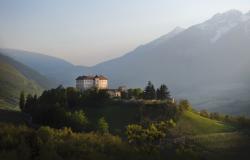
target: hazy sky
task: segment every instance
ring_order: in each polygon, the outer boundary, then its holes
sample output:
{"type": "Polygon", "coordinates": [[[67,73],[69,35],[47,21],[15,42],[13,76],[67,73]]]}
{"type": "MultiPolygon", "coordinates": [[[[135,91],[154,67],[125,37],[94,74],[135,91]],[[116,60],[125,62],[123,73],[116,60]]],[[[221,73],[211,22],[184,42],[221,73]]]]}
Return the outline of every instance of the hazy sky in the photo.
{"type": "Polygon", "coordinates": [[[246,12],[250,10],[250,0],[0,0],[0,47],[5,48],[12,48],[38,52],[54,56],[63,58],[75,64],[88,65],[93,65],[105,60],[120,56],[132,50],[139,45],[144,44],[160,36],[165,34],[177,26],[186,27],[204,21],[219,12],[223,12],[232,9],[237,9],[246,12]]]}

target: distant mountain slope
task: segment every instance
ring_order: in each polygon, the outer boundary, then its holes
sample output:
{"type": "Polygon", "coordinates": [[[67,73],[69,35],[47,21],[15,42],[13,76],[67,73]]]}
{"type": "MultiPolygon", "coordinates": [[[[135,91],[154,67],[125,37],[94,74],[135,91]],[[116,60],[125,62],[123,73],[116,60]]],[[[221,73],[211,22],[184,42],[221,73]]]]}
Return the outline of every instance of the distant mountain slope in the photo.
{"type": "Polygon", "coordinates": [[[35,94],[40,94],[44,88],[49,88],[50,84],[47,79],[42,76],[26,66],[6,56],[0,54],[0,104],[0,108],[4,108],[15,109],[17,108],[19,96],[21,91],[24,91],[27,95],[28,93],[35,94]]]}
{"type": "Polygon", "coordinates": [[[243,86],[245,87],[243,88],[239,88],[232,90],[229,91],[222,96],[219,97],[218,102],[220,102],[215,107],[210,109],[211,111],[224,113],[225,114],[230,114],[246,116],[250,116],[250,87],[243,86]]]}
{"type": "Polygon", "coordinates": [[[69,85],[74,85],[75,79],[79,74],[83,74],[87,67],[80,66],[76,66],[62,59],[37,53],[25,51],[12,49],[0,49],[0,52],[11,57],[12,58],[22,63],[35,70],[49,79],[50,81],[54,82],[54,87],[55,87],[61,84],[68,86],[69,85]]]}
{"type": "Polygon", "coordinates": [[[246,17],[244,21],[239,21],[246,16],[237,11],[230,11],[223,14],[219,14],[207,21],[201,24],[193,26],[163,41],[159,44],[155,45],[158,40],[149,43],[138,48],[122,57],[99,64],[94,67],[92,71],[107,73],[114,80],[116,84],[122,84],[126,82],[131,86],[142,86],[146,80],[151,80],[158,85],[162,82],[166,82],[173,89],[177,88],[181,85],[185,87],[196,86],[202,86],[205,84],[210,85],[227,82],[243,81],[236,75],[248,64],[250,57],[249,53],[250,47],[248,43],[250,39],[250,32],[248,32],[250,20],[249,21],[246,17]],[[223,34],[217,35],[224,28],[228,29],[223,34]],[[218,38],[212,42],[211,40],[216,36],[218,38]],[[235,21],[234,25],[230,25],[233,21],[235,21]]]}
{"type": "MultiPolygon", "coordinates": [[[[249,83],[249,79],[245,75],[249,75],[250,61],[250,13],[244,14],[236,10],[232,10],[225,13],[217,14],[210,19],[200,24],[195,25],[158,43],[154,41],[140,47],[122,57],[99,64],[93,67],[91,72],[106,73],[111,80],[111,84],[115,86],[125,84],[134,87],[143,87],[147,80],[153,81],[157,86],[161,83],[166,83],[169,87],[175,97],[180,98],[188,98],[197,108],[212,108],[217,107],[222,104],[225,106],[233,101],[238,102],[244,101],[239,95],[244,93],[243,88],[250,88],[249,83]],[[225,96],[224,94],[228,92],[232,92],[232,89],[236,89],[238,94],[225,96]],[[230,99],[230,101],[225,101],[225,99],[230,99]]],[[[239,112],[245,112],[242,107],[239,112]]],[[[250,94],[246,95],[250,98],[250,94]]]]}

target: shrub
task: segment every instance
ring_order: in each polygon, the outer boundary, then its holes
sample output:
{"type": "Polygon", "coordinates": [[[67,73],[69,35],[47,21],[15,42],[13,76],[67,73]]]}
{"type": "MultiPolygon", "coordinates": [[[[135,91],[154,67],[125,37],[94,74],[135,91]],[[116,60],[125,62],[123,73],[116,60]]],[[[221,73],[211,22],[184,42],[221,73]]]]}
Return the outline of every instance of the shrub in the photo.
{"type": "Polygon", "coordinates": [[[109,126],[104,117],[103,117],[99,119],[98,122],[98,132],[102,134],[106,134],[109,133],[109,126]]]}
{"type": "Polygon", "coordinates": [[[166,133],[167,134],[169,129],[175,126],[175,123],[171,120],[169,121],[163,121],[156,123],[152,123],[146,128],[142,127],[141,125],[135,124],[128,125],[126,129],[126,132],[128,143],[145,151],[149,151],[156,150],[160,148],[161,144],[166,137],[166,133]]]}

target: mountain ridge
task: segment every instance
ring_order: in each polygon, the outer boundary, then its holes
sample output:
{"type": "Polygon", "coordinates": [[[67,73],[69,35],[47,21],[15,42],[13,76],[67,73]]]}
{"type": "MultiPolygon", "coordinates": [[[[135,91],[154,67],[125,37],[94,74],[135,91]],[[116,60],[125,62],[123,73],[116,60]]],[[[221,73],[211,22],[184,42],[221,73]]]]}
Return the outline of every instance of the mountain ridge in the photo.
{"type": "MultiPolygon", "coordinates": [[[[247,44],[250,40],[250,20],[246,19],[242,21],[242,16],[247,14],[241,14],[237,13],[239,18],[237,25],[232,27],[215,40],[211,42],[211,38],[216,34],[215,30],[207,32],[196,27],[201,24],[191,26],[188,28],[164,43],[160,44],[156,49],[150,50],[144,45],[144,48],[140,48],[140,51],[136,50],[129,53],[132,58],[127,58],[126,55],[116,61],[116,64],[113,60],[95,66],[94,71],[108,72],[110,76],[116,75],[121,78],[115,80],[115,82],[120,81],[118,85],[128,81],[134,87],[145,83],[145,80],[151,80],[157,85],[164,83],[168,84],[174,95],[180,98],[186,97],[184,98],[192,99],[195,97],[200,97],[200,92],[205,92],[214,86],[223,86],[223,88],[219,87],[224,94],[224,88],[232,89],[230,87],[244,85],[249,88],[249,86],[242,77],[248,73],[247,69],[249,65],[249,45],[247,44]],[[189,96],[191,91],[196,90],[196,88],[202,88],[195,95],[189,96]],[[126,71],[135,71],[126,75],[126,71]],[[140,57],[135,57],[139,54],[144,55],[140,57]],[[124,78],[129,77],[125,80],[120,80],[124,78]],[[133,65],[133,69],[128,67],[133,65]],[[111,71],[113,67],[116,71],[111,71]],[[140,73],[141,77],[138,77],[138,73],[140,73]],[[136,79],[131,82],[130,79],[136,79]],[[187,81],[183,80],[184,76],[187,81]],[[153,66],[157,64],[158,67],[153,66]]],[[[226,15],[226,19],[232,20],[228,16],[235,11],[224,14],[220,14],[220,18],[226,15]]],[[[209,107],[218,107],[216,106],[225,100],[214,100],[219,102],[218,104],[209,107]]],[[[195,102],[194,106],[202,103],[193,100],[190,102],[195,102]]],[[[207,95],[211,97],[214,93],[212,91],[207,95]]],[[[224,99],[222,95],[218,95],[219,99],[224,99]]],[[[200,106],[203,107],[210,108],[205,105],[200,106]]],[[[213,19],[214,17],[211,18],[203,23],[213,19]]],[[[214,92],[218,92],[215,89],[214,92]]]]}
{"type": "Polygon", "coordinates": [[[63,59],[51,56],[40,54],[42,53],[24,51],[22,50],[10,49],[4,48],[0,48],[0,52],[7,56],[8,56],[22,63],[35,70],[39,73],[44,76],[49,80],[53,82],[55,82],[54,83],[53,87],[57,87],[58,85],[62,84],[67,86],[72,84],[72,77],[74,76],[76,77],[78,73],[84,72],[81,70],[85,70],[89,67],[81,66],[77,66],[70,63],[63,59]],[[73,72],[78,72],[76,73],[73,72]]]}

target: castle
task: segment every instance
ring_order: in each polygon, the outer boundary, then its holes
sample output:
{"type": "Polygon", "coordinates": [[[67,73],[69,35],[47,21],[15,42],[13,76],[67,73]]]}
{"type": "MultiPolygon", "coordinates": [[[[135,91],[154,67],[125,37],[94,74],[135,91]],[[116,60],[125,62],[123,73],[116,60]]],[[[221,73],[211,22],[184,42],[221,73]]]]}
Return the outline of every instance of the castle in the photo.
{"type": "Polygon", "coordinates": [[[76,78],[76,88],[82,91],[84,91],[93,88],[97,88],[99,90],[107,90],[107,93],[112,97],[121,97],[121,90],[119,89],[109,89],[108,86],[108,78],[102,75],[97,75],[95,76],[80,76],[76,78]]]}
{"type": "Polygon", "coordinates": [[[83,91],[86,90],[91,89],[89,88],[94,88],[94,87],[98,89],[108,89],[108,78],[107,78],[102,75],[97,75],[95,76],[80,76],[76,78],[76,88],[83,91]]]}

